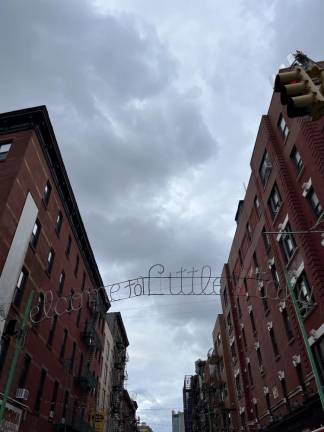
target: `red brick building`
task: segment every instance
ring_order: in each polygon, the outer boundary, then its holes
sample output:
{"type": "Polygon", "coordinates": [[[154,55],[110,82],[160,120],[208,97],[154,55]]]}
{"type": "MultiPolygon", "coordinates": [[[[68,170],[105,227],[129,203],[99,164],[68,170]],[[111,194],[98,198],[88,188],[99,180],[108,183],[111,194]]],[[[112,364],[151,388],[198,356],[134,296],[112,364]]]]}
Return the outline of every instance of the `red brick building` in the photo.
{"type": "Polygon", "coordinates": [[[324,117],[314,120],[307,116],[289,118],[279,92],[274,92],[268,113],[262,117],[251,161],[251,175],[244,200],[240,201],[236,217],[237,226],[228,261],[224,267],[221,292],[223,309],[232,357],[237,402],[242,430],[287,431],[302,431],[305,427],[314,428],[324,422],[324,418],[313,374],[298,323],[287,282],[292,286],[323,384],[324,384],[324,250],[321,235],[324,200],[324,117]]]}
{"type": "Polygon", "coordinates": [[[20,431],[27,432],[46,431],[88,431],[95,408],[97,379],[100,373],[104,315],[110,307],[97,266],[60,153],[46,108],[42,106],[8,113],[0,114],[0,296],[2,323],[0,327],[1,339],[0,364],[0,391],[3,393],[19,332],[20,324],[29,297],[34,291],[32,317],[19,358],[12,385],[8,405],[19,415],[21,422],[20,431]],[[92,294],[98,289],[98,296],[92,294]],[[51,294],[54,302],[51,307],[51,294]]]}

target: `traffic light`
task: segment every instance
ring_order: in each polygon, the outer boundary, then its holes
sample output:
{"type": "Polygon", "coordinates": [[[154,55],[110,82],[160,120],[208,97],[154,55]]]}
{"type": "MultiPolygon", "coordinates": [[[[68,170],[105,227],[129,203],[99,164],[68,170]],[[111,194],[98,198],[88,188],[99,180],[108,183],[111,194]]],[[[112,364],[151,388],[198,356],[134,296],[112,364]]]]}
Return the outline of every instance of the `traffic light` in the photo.
{"type": "Polygon", "coordinates": [[[287,106],[287,113],[289,118],[297,117],[306,115],[310,115],[314,121],[324,115],[324,70],[313,64],[306,70],[300,66],[295,66],[292,70],[278,73],[275,80],[274,91],[276,92],[280,92],[280,99],[282,104],[287,106]]]}

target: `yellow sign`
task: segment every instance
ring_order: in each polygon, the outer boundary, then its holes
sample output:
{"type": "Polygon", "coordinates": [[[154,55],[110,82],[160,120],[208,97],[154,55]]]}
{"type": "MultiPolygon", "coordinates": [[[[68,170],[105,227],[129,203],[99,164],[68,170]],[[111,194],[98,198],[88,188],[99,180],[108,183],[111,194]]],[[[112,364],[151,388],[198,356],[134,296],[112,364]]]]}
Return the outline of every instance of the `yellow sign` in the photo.
{"type": "Polygon", "coordinates": [[[97,411],[95,415],[95,432],[104,432],[105,417],[105,413],[102,411],[97,411]]]}

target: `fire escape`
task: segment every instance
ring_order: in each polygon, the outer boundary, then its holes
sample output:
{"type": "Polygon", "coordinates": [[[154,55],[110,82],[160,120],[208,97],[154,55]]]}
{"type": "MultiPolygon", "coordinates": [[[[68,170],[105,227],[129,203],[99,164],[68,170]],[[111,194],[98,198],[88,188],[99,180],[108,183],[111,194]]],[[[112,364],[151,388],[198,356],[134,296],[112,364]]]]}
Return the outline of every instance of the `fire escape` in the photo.
{"type": "Polygon", "coordinates": [[[124,386],[125,381],[127,381],[128,377],[126,369],[126,363],[128,360],[128,356],[125,345],[122,342],[118,341],[115,346],[114,371],[114,384],[112,389],[111,402],[111,417],[112,417],[114,426],[113,429],[114,432],[120,432],[121,423],[122,419],[122,401],[124,386]]]}

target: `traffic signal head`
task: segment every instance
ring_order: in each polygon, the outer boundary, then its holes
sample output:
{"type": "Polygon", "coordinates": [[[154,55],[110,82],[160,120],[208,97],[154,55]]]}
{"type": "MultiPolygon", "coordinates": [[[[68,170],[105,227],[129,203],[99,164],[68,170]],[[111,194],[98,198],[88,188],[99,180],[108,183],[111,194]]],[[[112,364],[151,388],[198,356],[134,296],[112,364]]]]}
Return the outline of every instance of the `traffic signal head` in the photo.
{"type": "Polygon", "coordinates": [[[274,88],[274,92],[280,92],[280,99],[282,104],[287,106],[287,113],[289,117],[297,117],[306,115],[310,115],[314,120],[319,118],[324,115],[324,71],[317,66],[313,66],[306,71],[301,67],[296,67],[289,71],[281,72],[276,76],[274,88]]]}

